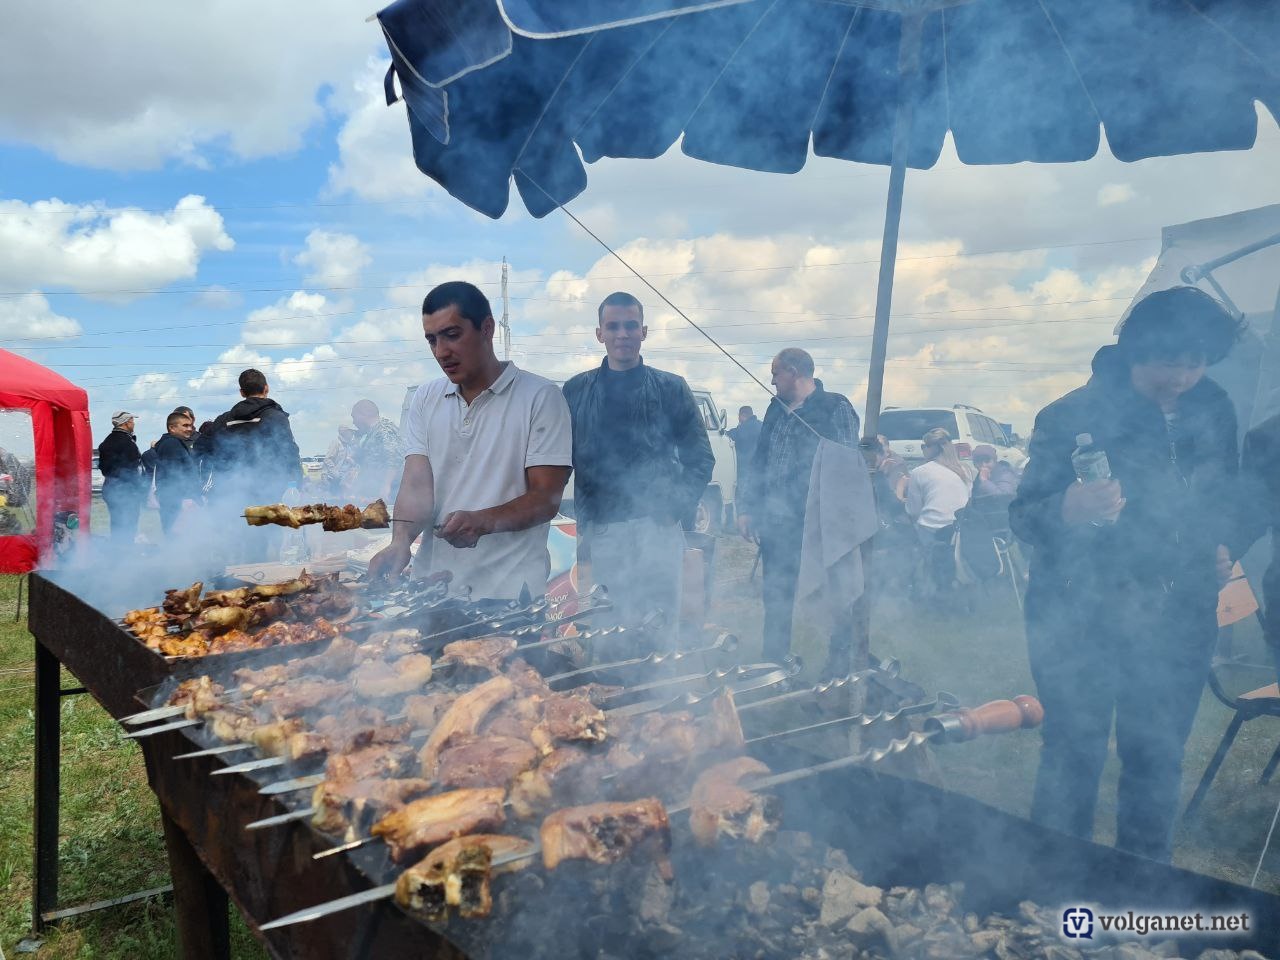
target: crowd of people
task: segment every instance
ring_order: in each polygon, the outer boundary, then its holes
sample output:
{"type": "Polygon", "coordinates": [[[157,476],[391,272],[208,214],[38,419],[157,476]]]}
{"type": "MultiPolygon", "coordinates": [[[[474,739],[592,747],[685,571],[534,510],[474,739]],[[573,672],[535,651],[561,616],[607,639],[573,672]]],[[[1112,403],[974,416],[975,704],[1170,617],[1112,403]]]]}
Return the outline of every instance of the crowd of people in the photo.
{"type": "MultiPolygon", "coordinates": [[[[179,405],[165,417],[165,432],[143,450],[136,434],[136,417],[129,411],[115,412],[111,431],[98,447],[99,469],[103,476],[102,494],[109,516],[111,540],[116,551],[131,551],[138,539],[141,510],[153,495],[165,538],[182,537],[205,512],[220,518],[240,513],[250,503],[297,502],[304,485],[304,470],[287,411],[269,396],[270,388],[264,373],[248,368],[237,379],[241,398],[233,407],[197,428],[194,410],[179,405]]],[[[345,438],[339,455],[327,460],[320,492],[349,500],[391,499],[398,483],[402,459],[397,427],[381,416],[374,402],[363,398],[351,409],[352,425],[341,429],[345,438]]]]}
{"type": "MultiPolygon", "coordinates": [[[[1193,287],[1152,293],[1133,308],[1114,343],[1097,352],[1090,381],[1039,413],[1022,474],[984,444],[962,459],[946,429],[932,429],[921,438],[923,462],[910,468],[882,436],[861,445],[874,464],[877,555],[907,561],[878,567],[920,595],[944,595],[965,573],[965,538],[990,552],[992,522],[1031,556],[1025,607],[1029,657],[1046,718],[1032,817],[1050,827],[1089,838],[1113,720],[1120,766],[1117,843],[1129,851],[1168,860],[1185,742],[1198,705],[1216,635],[1216,599],[1234,561],[1280,518],[1280,417],[1249,433],[1241,474],[1234,408],[1204,370],[1225,357],[1241,334],[1240,323],[1220,303],[1193,287]],[[1094,453],[1087,477],[1077,460],[1085,445],[1094,453]]],[[[482,605],[542,594],[549,574],[547,535],[572,472],[581,563],[613,597],[612,623],[632,624],[656,610],[668,614],[667,642],[674,645],[682,586],[684,535],[715,465],[705,423],[684,378],[646,364],[640,353],[647,334],[642,303],[629,293],[613,293],[598,306],[596,335],[605,356],[561,387],[494,354],[495,323],[488,299],[469,282],[448,282],[428,292],[422,307],[423,334],[444,376],[419,386],[405,415],[402,437],[370,400],[357,403],[326,457],[322,480],[329,491],[358,499],[395,498],[392,540],[369,561],[371,577],[452,573],[452,583],[482,605]]],[[[300,482],[301,470],[287,415],[269,396],[263,374],[249,369],[240,376],[241,402],[196,430],[192,410],[178,407],[167,419],[165,436],[140,453],[131,413],[119,412],[99,451],[115,541],[132,544],[145,487],[153,481],[166,532],[178,530],[184,510],[278,500],[300,482]]],[[[774,395],[762,420],[744,406],[730,435],[737,449],[737,526],[758,545],[763,570],[764,658],[779,661],[789,653],[812,472],[824,444],[858,448],[861,421],[848,398],[825,388],[807,351],[789,346],[771,361],[774,395]]],[[[847,673],[852,623],[848,610],[835,618],[826,675],[847,673]]],[[[1264,590],[1280,603],[1280,566],[1274,564],[1264,590]]]]}

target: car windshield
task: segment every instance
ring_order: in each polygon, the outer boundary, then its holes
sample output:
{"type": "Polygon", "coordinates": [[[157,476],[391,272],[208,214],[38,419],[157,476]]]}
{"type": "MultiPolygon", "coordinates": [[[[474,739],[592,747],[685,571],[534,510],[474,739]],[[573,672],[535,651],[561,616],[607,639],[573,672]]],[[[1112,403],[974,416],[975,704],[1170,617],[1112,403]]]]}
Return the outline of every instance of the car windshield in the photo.
{"type": "Polygon", "coordinates": [[[879,419],[879,432],[891,441],[896,440],[919,441],[929,430],[939,427],[945,428],[952,438],[958,437],[957,421],[953,411],[947,410],[911,409],[913,410],[887,410],[882,412],[879,419]]]}

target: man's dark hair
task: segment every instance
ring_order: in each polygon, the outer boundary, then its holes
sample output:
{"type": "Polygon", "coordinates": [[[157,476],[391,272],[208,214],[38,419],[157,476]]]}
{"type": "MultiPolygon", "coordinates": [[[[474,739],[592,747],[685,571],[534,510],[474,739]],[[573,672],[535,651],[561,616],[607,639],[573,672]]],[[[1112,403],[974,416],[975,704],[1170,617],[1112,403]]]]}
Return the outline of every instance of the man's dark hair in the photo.
{"type": "Polygon", "coordinates": [[[267,380],[264,374],[255,368],[245,369],[239,376],[238,381],[240,392],[247,397],[261,395],[267,388],[267,380]]]}
{"type": "Polygon", "coordinates": [[[749,415],[754,416],[754,411],[752,407],[748,405],[740,406],[739,411],[738,410],[739,415],[745,414],[749,415]]]}
{"type": "Polygon", "coordinates": [[[492,318],[492,309],[489,301],[479,288],[469,282],[461,281],[451,281],[436,286],[424,298],[422,309],[423,315],[429,315],[451,306],[456,307],[463,318],[470,321],[477,330],[481,328],[485,320],[492,318]]]}
{"type": "Polygon", "coordinates": [[[605,308],[610,306],[627,308],[634,307],[639,311],[641,322],[644,317],[643,306],[639,300],[630,293],[620,291],[609,294],[598,306],[598,324],[603,322],[603,313],[605,308]]]}
{"type": "Polygon", "coordinates": [[[189,419],[188,415],[178,410],[176,410],[167,415],[166,422],[166,430],[170,430],[174,426],[184,420],[189,419]]]}
{"type": "Polygon", "coordinates": [[[182,416],[190,418],[194,420],[194,413],[191,407],[185,406],[179,406],[174,408],[171,414],[181,414],[182,416]]]}
{"type": "Polygon", "coordinates": [[[811,355],[806,351],[800,348],[786,348],[779,352],[776,358],[778,362],[792,370],[801,377],[812,378],[815,371],[815,366],[811,355]]]}
{"type": "Polygon", "coordinates": [[[1119,332],[1118,345],[1128,364],[1139,364],[1153,361],[1190,359],[1212,365],[1224,359],[1243,333],[1244,323],[1231,314],[1220,302],[1197,287],[1182,286],[1151,293],[1134,306],[1119,332]]]}

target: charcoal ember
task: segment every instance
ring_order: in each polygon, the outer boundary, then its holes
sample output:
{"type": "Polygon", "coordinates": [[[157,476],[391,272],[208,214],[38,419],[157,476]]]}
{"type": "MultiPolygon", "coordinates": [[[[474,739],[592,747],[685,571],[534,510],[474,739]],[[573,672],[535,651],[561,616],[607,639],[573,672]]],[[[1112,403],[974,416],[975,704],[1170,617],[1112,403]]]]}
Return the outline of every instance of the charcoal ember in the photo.
{"type": "Polygon", "coordinates": [[[882,898],[882,889],[864,885],[855,876],[840,870],[832,870],[827,877],[822,890],[820,921],[823,925],[832,926],[846,921],[860,910],[869,907],[878,907],[882,898]]]}
{"type": "MultiPolygon", "coordinates": [[[[957,894],[952,887],[939,884],[930,884],[925,887],[924,894],[924,902],[926,906],[932,913],[942,916],[948,916],[956,907],[957,894]]],[[[962,884],[960,894],[963,890],[962,884]]]]}
{"type": "Polygon", "coordinates": [[[969,931],[970,941],[974,950],[981,954],[985,954],[994,950],[999,942],[1004,938],[1005,934],[998,930],[988,929],[969,931]]]}
{"type": "Polygon", "coordinates": [[[656,866],[652,866],[647,872],[640,890],[637,914],[643,922],[661,926],[665,925],[675,900],[676,893],[673,885],[663,879],[656,866]]]}
{"type": "Polygon", "coordinates": [[[958,960],[979,955],[973,949],[968,936],[958,931],[936,929],[924,934],[915,952],[918,955],[933,960],[958,960]]]}
{"type": "Polygon", "coordinates": [[[1223,949],[1206,949],[1196,956],[1196,960],[1240,960],[1239,955],[1234,951],[1223,949]]]}
{"type": "Polygon", "coordinates": [[[757,881],[748,888],[746,907],[748,912],[754,916],[760,917],[767,914],[771,899],[771,893],[767,884],[763,881],[757,881]]]}

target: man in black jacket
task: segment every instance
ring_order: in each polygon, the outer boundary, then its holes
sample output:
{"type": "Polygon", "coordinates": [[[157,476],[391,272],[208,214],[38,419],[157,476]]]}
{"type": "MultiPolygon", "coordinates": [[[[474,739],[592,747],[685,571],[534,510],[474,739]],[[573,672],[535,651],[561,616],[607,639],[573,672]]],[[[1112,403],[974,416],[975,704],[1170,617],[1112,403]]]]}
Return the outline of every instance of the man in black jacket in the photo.
{"type": "Polygon", "coordinates": [[[682,522],[691,520],[715,465],[704,422],[685,379],[643,364],[639,350],[647,334],[641,302],[628,293],[610,294],[598,308],[597,340],[605,347],[606,357],[599,367],[571,378],[562,389],[572,417],[575,508],[581,554],[590,560],[592,581],[606,585],[614,603],[613,622],[632,625],[654,610],[662,610],[673,637],[679,620],[684,541],[682,522]]]}
{"type": "Polygon", "coordinates": [[[754,455],[755,448],[759,440],[762,424],[750,405],[739,408],[738,419],[738,426],[728,430],[726,434],[733,443],[735,455],[735,499],[740,496],[747,468],[754,455]]]}
{"type": "Polygon", "coordinates": [[[155,487],[162,528],[168,535],[184,506],[193,505],[200,499],[200,481],[197,461],[192,448],[193,420],[180,410],[174,410],[166,419],[166,434],[152,447],[155,463],[155,487]]]}
{"type": "MultiPolygon", "coordinates": [[[[841,394],[826,391],[815,373],[813,358],[801,348],[786,348],[772,360],[772,381],[778,392],[765,414],[761,434],[739,495],[738,526],[744,537],[758,540],[763,571],[764,633],[764,660],[776,663],[790,654],[793,613],[803,545],[804,523],[813,463],[820,438],[852,447],[858,444],[859,418],[850,401],[841,394]]],[[[826,672],[839,672],[848,654],[848,624],[837,623],[832,638],[831,661],[826,672]]]]}
{"type": "Polygon", "coordinates": [[[135,417],[127,411],[119,411],[112,416],[113,429],[99,446],[99,469],[103,476],[103,499],[109,511],[111,539],[117,548],[131,549],[136,538],[141,508],[148,487],[134,433],[135,417]]]}
{"type": "MultiPolygon", "coordinates": [[[[239,375],[241,400],[228,411],[218,416],[207,432],[203,430],[196,451],[210,474],[209,503],[211,508],[230,523],[247,505],[279,503],[288,491],[301,483],[302,471],[299,450],[291,431],[289,416],[279,404],[268,396],[269,389],[265,375],[256,369],[247,369],[239,375]]],[[[241,536],[232,538],[229,559],[258,560],[262,551],[274,549],[279,530],[269,530],[266,543],[246,527],[232,526],[241,536]]]]}
{"type": "Polygon", "coordinates": [[[1117,846],[1159,861],[1170,859],[1185,742],[1197,710],[1217,632],[1217,591],[1230,572],[1237,459],[1237,416],[1226,393],[1203,373],[1227,354],[1240,334],[1240,324],[1209,296],[1191,287],[1155,292],[1134,307],[1115,344],[1098,351],[1089,383],[1049,405],[1038,415],[1030,446],[1030,461],[1009,514],[1013,531],[1034,548],[1025,612],[1031,670],[1045,708],[1043,743],[1031,819],[1065,833],[1091,838],[1100,776],[1106,759],[1113,714],[1121,772],[1118,791],[1117,846]],[[1071,458],[1080,434],[1087,433],[1107,454],[1111,479],[1078,482],[1071,458]]]}

